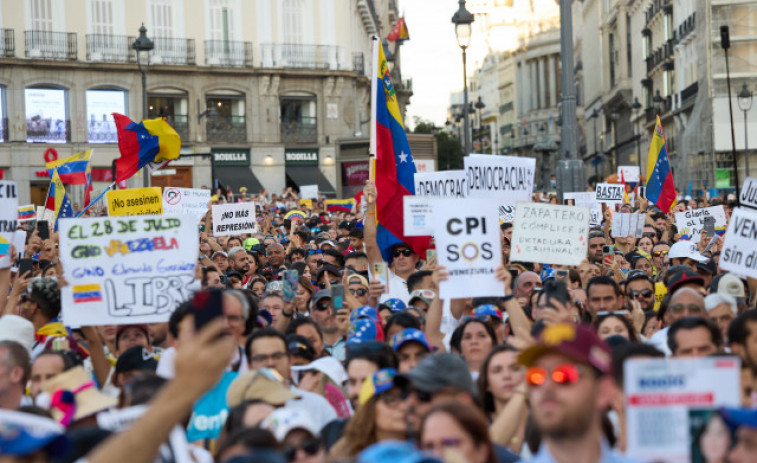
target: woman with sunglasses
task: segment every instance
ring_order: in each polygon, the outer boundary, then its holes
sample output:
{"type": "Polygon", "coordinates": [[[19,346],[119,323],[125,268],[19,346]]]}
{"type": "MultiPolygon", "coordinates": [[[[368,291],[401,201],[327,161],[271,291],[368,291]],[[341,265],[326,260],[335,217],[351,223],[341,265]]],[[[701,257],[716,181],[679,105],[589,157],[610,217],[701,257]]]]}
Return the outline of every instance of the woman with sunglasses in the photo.
{"type": "Polygon", "coordinates": [[[466,363],[473,379],[476,380],[484,361],[489,353],[497,344],[496,334],[491,326],[483,320],[472,317],[465,317],[462,322],[455,330],[452,334],[450,341],[450,346],[453,351],[458,353],[462,356],[466,363]]]}
{"type": "Polygon", "coordinates": [[[358,399],[359,407],[347,424],[342,438],[338,440],[330,450],[328,461],[340,461],[356,457],[362,450],[378,442],[388,440],[406,440],[406,429],[405,420],[406,406],[400,389],[394,386],[394,377],[398,374],[394,368],[385,368],[378,371],[366,379],[361,387],[358,399]]]}
{"type": "Polygon", "coordinates": [[[496,463],[498,460],[488,432],[485,418],[481,412],[477,409],[458,402],[447,402],[432,408],[425,416],[421,425],[419,447],[424,451],[446,461],[464,461],[468,463],[496,463]]]}

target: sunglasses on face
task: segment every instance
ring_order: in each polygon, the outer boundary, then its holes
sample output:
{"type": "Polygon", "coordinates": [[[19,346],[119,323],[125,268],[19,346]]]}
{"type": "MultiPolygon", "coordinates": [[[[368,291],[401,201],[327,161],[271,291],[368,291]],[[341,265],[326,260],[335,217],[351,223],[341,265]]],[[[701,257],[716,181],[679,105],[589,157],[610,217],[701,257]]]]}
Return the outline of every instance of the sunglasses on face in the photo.
{"type": "Polygon", "coordinates": [[[429,392],[416,389],[409,386],[402,389],[401,395],[403,400],[406,400],[410,395],[414,394],[419,402],[424,403],[430,403],[433,398],[433,394],[429,392]]]}
{"type": "Polygon", "coordinates": [[[396,390],[390,390],[385,392],[380,395],[380,400],[384,402],[388,407],[392,408],[398,405],[404,400],[403,396],[401,392],[396,390]]]}
{"type": "MultiPolygon", "coordinates": [[[[326,282],[321,282],[317,284],[320,289],[324,289],[328,286],[326,286],[326,282]]],[[[336,279],[332,279],[334,280],[330,280],[330,284],[333,286],[339,284],[340,281],[336,279]]]]}
{"type": "Polygon", "coordinates": [[[652,232],[644,232],[642,235],[642,237],[648,237],[653,238],[657,236],[656,233],[652,232]]]}
{"type": "Polygon", "coordinates": [[[324,301],[317,303],[315,306],[315,310],[319,311],[323,311],[328,310],[331,302],[329,301],[324,301]]]}
{"type": "Polygon", "coordinates": [[[580,378],[578,370],[575,365],[570,364],[558,365],[550,371],[543,367],[538,367],[536,366],[528,368],[526,372],[526,381],[531,386],[540,386],[544,384],[549,376],[555,384],[564,385],[568,385],[575,384],[580,378]]]}
{"type": "Polygon", "coordinates": [[[646,298],[650,297],[654,295],[653,291],[649,289],[645,289],[643,290],[637,291],[631,290],[630,293],[631,298],[636,298],[639,296],[645,297],[646,298]]]}
{"type": "Polygon", "coordinates": [[[315,250],[312,249],[308,250],[308,254],[311,255],[318,254],[322,254],[323,252],[323,251],[319,249],[315,250]]]}
{"type": "Polygon", "coordinates": [[[362,297],[368,294],[368,290],[364,289],[365,288],[361,288],[359,289],[349,289],[349,293],[357,297],[362,297]]]}
{"type": "Polygon", "coordinates": [[[392,257],[397,258],[401,255],[405,257],[409,257],[414,254],[415,254],[413,250],[409,249],[398,249],[392,251],[392,257]]]}
{"type": "Polygon", "coordinates": [[[702,311],[702,307],[698,305],[694,304],[685,305],[681,304],[675,304],[677,305],[670,306],[670,310],[674,313],[678,314],[683,312],[686,310],[697,313],[702,311]]]}
{"type": "Polygon", "coordinates": [[[309,456],[315,456],[319,451],[321,447],[321,443],[317,438],[312,438],[303,441],[297,446],[288,445],[283,447],[283,453],[286,459],[290,462],[296,460],[296,455],[298,450],[302,450],[309,456]]]}
{"type": "Polygon", "coordinates": [[[668,254],[668,251],[653,251],[653,256],[656,257],[660,257],[664,256],[668,254]]]}

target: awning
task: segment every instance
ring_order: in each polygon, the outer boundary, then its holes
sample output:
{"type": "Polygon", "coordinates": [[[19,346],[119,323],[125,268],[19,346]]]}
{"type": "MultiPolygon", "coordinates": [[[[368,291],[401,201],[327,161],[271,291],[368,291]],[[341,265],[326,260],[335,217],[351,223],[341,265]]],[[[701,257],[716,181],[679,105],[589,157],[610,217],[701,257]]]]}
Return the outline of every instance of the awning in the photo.
{"type": "Polygon", "coordinates": [[[334,198],[336,196],[336,192],[334,188],[321,172],[317,166],[288,166],[286,169],[286,174],[289,179],[298,186],[318,184],[319,193],[322,195],[334,198]]]}
{"type": "Polygon", "coordinates": [[[241,187],[246,187],[248,194],[258,194],[263,188],[261,184],[252,172],[249,167],[241,166],[217,166],[214,168],[216,177],[224,188],[231,187],[232,191],[238,195],[241,187]]]}

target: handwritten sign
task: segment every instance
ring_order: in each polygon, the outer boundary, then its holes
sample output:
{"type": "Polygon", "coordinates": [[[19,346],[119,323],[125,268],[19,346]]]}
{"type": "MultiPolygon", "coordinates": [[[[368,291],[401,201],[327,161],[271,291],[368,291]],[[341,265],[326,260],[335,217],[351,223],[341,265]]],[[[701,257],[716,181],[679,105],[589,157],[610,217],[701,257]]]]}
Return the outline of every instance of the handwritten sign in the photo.
{"type": "Polygon", "coordinates": [[[256,231],[255,208],[255,203],[249,202],[244,203],[236,203],[212,205],[213,235],[216,236],[237,235],[245,233],[252,233],[256,231]]]}
{"type": "Polygon", "coordinates": [[[577,265],[586,258],[590,212],[588,208],[537,203],[518,203],[516,207],[515,218],[511,243],[511,260],[516,261],[533,262],[566,265],[577,265]]]}
{"type": "Polygon", "coordinates": [[[757,212],[744,208],[737,208],[733,211],[718,265],[722,268],[740,275],[744,275],[753,278],[757,278],[757,242],[757,212]]]}
{"type": "Polygon", "coordinates": [[[433,199],[426,197],[412,196],[408,195],[403,197],[404,221],[404,232],[405,236],[430,236],[434,234],[433,222],[432,203],[433,199]]]}
{"type": "Polygon", "coordinates": [[[300,187],[300,198],[305,199],[318,199],[318,185],[304,185],[300,187]]]}
{"type": "Polygon", "coordinates": [[[206,189],[195,189],[172,187],[163,187],[163,213],[166,215],[181,215],[183,214],[195,216],[199,222],[208,210],[208,205],[210,201],[210,190],[206,189]]]}
{"type": "Polygon", "coordinates": [[[0,181],[0,268],[7,268],[11,266],[11,261],[10,250],[17,227],[18,211],[18,195],[16,182],[10,181],[0,181]]]}
{"type": "Polygon", "coordinates": [[[617,171],[617,178],[619,182],[623,180],[628,184],[640,182],[640,170],[639,166],[618,166],[617,171]]]}
{"type": "Polygon", "coordinates": [[[622,204],[623,198],[623,184],[598,183],[596,187],[595,194],[595,200],[599,203],[604,203],[613,205],[618,204],[622,204]]]}
{"type": "Polygon", "coordinates": [[[740,191],[740,205],[743,206],[752,208],[757,210],[757,178],[751,177],[747,177],[740,191]]]}
{"type": "Polygon", "coordinates": [[[574,206],[583,207],[587,207],[591,210],[590,225],[593,226],[597,226],[602,224],[602,212],[601,205],[596,202],[595,193],[593,192],[571,192],[569,193],[563,193],[563,200],[570,200],[574,206]]]}
{"type": "Polygon", "coordinates": [[[502,263],[502,254],[498,222],[497,201],[492,198],[478,200],[462,199],[438,199],[433,202],[434,233],[436,244],[439,264],[445,266],[450,274],[449,279],[440,283],[440,297],[444,299],[495,296],[504,296],[504,288],[501,282],[494,277],[495,268],[502,263]]]}
{"type": "Polygon", "coordinates": [[[690,462],[689,409],[696,408],[738,407],[740,403],[740,361],[738,357],[707,357],[694,359],[634,358],[624,361],[624,389],[625,393],[628,447],[626,456],[642,461],[690,462]]]}
{"type": "Polygon", "coordinates": [[[513,221],[516,202],[525,202],[530,201],[533,190],[535,166],[535,159],[523,157],[483,155],[471,155],[464,158],[464,168],[470,197],[477,198],[493,198],[497,201],[500,220],[504,222],[513,221]]]}
{"type": "Polygon", "coordinates": [[[719,235],[723,234],[727,225],[727,221],[724,209],[722,205],[721,205],[681,212],[675,214],[676,225],[681,236],[681,240],[692,240],[696,242],[700,240],[700,235],[703,229],[705,229],[708,217],[714,218],[714,232],[719,235]]]}
{"type": "Polygon", "coordinates": [[[415,196],[428,196],[448,198],[463,198],[467,197],[468,189],[464,170],[454,170],[429,173],[418,173],[414,174],[415,196]]]}
{"type": "Polygon", "coordinates": [[[175,308],[191,296],[190,286],[195,278],[195,268],[198,255],[196,221],[184,216],[138,216],[126,218],[91,218],[63,219],[59,220],[60,256],[67,285],[61,288],[62,315],[67,326],[75,326],[166,322],[175,308]]]}
{"type": "Polygon", "coordinates": [[[141,188],[121,190],[109,190],[106,194],[106,198],[108,209],[108,215],[112,217],[121,216],[152,215],[159,215],[163,214],[162,192],[160,187],[148,187],[146,188],[141,188]]]}
{"type": "Polygon", "coordinates": [[[645,222],[645,216],[641,214],[622,213],[618,213],[613,216],[611,235],[613,237],[623,237],[632,236],[639,239],[643,234],[643,230],[645,222]]]}

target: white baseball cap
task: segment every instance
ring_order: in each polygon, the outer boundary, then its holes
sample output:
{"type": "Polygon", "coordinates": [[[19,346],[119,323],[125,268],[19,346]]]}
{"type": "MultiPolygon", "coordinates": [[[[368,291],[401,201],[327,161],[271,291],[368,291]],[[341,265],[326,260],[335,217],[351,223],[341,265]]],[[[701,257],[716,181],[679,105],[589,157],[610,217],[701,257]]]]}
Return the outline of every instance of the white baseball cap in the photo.
{"type": "Polygon", "coordinates": [[[261,423],[261,427],[272,432],[278,441],[282,442],[291,431],[298,429],[302,429],[308,432],[313,436],[318,437],[318,431],[311,418],[303,409],[285,407],[277,409],[261,423]]]}
{"type": "Polygon", "coordinates": [[[696,245],[689,241],[682,241],[677,242],[671,246],[667,256],[670,258],[689,258],[699,262],[705,262],[710,259],[701,255],[696,245]]]}
{"type": "Polygon", "coordinates": [[[34,329],[32,322],[20,316],[8,314],[0,318],[0,340],[15,341],[22,345],[28,352],[30,356],[35,342],[34,329]]]}

